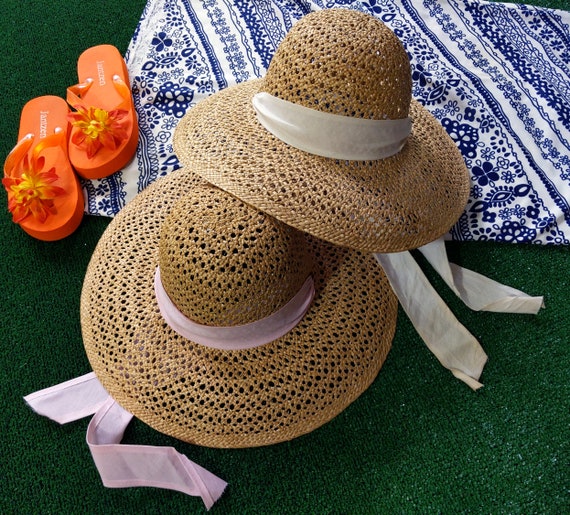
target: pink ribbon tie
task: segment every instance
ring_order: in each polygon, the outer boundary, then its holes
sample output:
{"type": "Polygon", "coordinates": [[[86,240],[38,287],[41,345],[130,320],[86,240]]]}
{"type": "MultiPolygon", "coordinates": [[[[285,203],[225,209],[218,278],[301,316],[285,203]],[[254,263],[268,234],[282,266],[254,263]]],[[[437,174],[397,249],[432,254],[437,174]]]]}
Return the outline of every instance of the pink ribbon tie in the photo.
{"type": "Polygon", "coordinates": [[[24,399],[34,411],[61,424],[76,420],[94,414],[88,426],[86,440],[104,486],[112,488],[121,488],[143,486],[175,490],[194,496],[200,496],[209,510],[224,492],[227,483],[179,453],[172,447],[164,447],[121,444],[124,432],[133,416],[119,405],[106,391],[93,372],[74,379],[28,395],[24,399]]]}

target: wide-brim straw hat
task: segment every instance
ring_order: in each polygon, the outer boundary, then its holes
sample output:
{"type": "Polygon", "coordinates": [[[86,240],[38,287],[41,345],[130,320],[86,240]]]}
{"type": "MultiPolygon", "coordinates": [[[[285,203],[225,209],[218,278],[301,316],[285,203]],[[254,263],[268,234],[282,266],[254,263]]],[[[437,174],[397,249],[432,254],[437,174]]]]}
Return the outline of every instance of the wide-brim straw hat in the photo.
{"type": "Polygon", "coordinates": [[[382,270],[372,255],[333,245],[289,227],[201,179],[194,171],[181,169],[155,182],[128,204],[109,224],[94,252],[87,271],[81,298],[81,323],[85,348],[94,372],[109,394],[124,408],[157,430],[187,442],[213,447],[248,447],[278,443],[309,432],[338,415],[368,387],[377,375],[390,348],[396,324],[397,301],[382,270]],[[279,311],[311,282],[314,296],[309,297],[296,325],[271,341],[252,348],[242,329],[279,311]],[[238,350],[188,338],[164,313],[164,300],[157,301],[160,289],[177,313],[201,328],[218,328],[242,331],[238,350]]]}
{"type": "Polygon", "coordinates": [[[447,233],[461,215],[468,199],[469,175],[460,152],[453,141],[434,117],[411,96],[411,73],[408,55],[395,34],[383,23],[367,14],[345,9],[331,9],[310,13],[296,23],[279,46],[264,78],[248,81],[221,91],[198,103],[180,121],[174,136],[175,153],[184,165],[199,171],[203,178],[284,222],[335,244],[370,252],[395,252],[419,247],[447,233]],[[338,141],[329,145],[334,156],[335,145],[353,139],[355,148],[363,141],[353,131],[354,119],[395,120],[403,131],[407,117],[411,119],[411,130],[399,152],[384,158],[362,159],[335,157],[326,157],[301,149],[309,138],[338,141]],[[265,127],[276,112],[262,113],[252,103],[258,93],[264,93],[256,105],[263,107],[263,103],[276,97],[287,102],[280,113],[286,116],[279,137],[265,127]],[[318,123],[308,137],[305,126],[295,127],[298,105],[318,113],[316,118],[326,113],[338,116],[318,123]],[[282,136],[289,131],[295,144],[287,144],[282,136]],[[346,138],[338,134],[340,125],[345,125],[346,138]]]}

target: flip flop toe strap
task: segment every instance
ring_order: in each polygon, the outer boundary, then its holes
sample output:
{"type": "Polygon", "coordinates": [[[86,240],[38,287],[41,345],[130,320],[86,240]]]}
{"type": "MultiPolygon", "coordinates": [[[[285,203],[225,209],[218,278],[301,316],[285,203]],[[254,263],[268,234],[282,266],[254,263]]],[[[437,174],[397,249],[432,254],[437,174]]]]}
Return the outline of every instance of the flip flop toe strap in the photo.
{"type": "Polygon", "coordinates": [[[130,89],[120,76],[116,75],[113,78],[113,83],[122,100],[118,105],[109,110],[94,106],[87,106],[82,97],[93,87],[93,80],[89,79],[84,82],[68,88],[67,93],[67,102],[76,110],[67,116],[74,129],[70,142],[80,148],[84,149],[89,159],[93,158],[101,148],[106,148],[113,151],[120,147],[129,137],[132,126],[132,120],[128,113],[132,110],[132,102],[130,89]]]}
{"type": "MultiPolygon", "coordinates": [[[[94,83],[93,78],[87,78],[84,82],[71,86],[67,88],[67,101],[72,107],[76,109],[80,106],[84,108],[86,107],[82,98],[90,89],[94,83]]],[[[113,75],[113,85],[123,100],[116,106],[112,109],[123,109],[127,110],[131,108],[132,104],[131,92],[129,87],[119,75],[113,75]]]]}

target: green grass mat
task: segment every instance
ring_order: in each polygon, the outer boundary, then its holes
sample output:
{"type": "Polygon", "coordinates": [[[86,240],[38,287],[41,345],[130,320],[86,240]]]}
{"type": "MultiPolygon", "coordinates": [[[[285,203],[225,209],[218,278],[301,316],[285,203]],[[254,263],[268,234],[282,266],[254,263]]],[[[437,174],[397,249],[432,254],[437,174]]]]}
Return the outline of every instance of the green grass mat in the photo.
{"type": "MultiPolygon", "coordinates": [[[[160,434],[138,421],[131,423],[124,438],[127,443],[170,445],[229,482],[228,489],[211,513],[325,514],[410,513],[566,513],[570,511],[569,478],[569,304],[570,294],[569,249],[475,243],[449,245],[451,260],[534,295],[544,294],[546,307],[538,316],[469,312],[426,267],[428,275],[461,321],[479,338],[490,357],[482,378],[485,388],[474,393],[438,365],[401,312],[392,350],[377,380],[359,400],[323,428],[291,442],[260,449],[218,450],[191,446],[160,434]]],[[[88,419],[61,426],[33,414],[22,400],[23,395],[91,371],[82,347],[78,313],[80,291],[88,259],[109,220],[87,216],[78,231],[62,242],[44,243],[31,239],[9,221],[4,194],[0,197],[1,287],[0,342],[0,513],[82,514],[203,513],[201,500],[175,492],[144,488],[114,490],[103,488],[84,440],[88,419]]],[[[82,50],[95,44],[112,43],[124,53],[146,1],[140,0],[54,1],[4,0],[0,23],[3,45],[0,67],[0,92],[3,105],[0,120],[0,154],[2,161],[15,142],[21,106],[30,98],[46,94],[65,96],[65,88],[76,81],[75,62],[82,50]]],[[[568,9],[565,0],[532,3],[568,9]]]]}

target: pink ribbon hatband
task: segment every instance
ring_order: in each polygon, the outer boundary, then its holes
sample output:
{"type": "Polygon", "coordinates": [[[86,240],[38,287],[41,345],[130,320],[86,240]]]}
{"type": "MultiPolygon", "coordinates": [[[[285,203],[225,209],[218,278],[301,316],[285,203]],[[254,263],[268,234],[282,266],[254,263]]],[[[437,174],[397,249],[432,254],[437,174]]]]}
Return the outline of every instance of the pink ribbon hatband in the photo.
{"type": "Polygon", "coordinates": [[[88,425],[86,440],[104,486],[111,488],[121,488],[141,486],[154,487],[179,491],[189,495],[201,497],[207,509],[210,509],[223,493],[227,483],[179,453],[172,447],[164,447],[120,444],[125,430],[133,416],[121,407],[106,391],[93,373],[85,375],[31,394],[23,398],[35,412],[62,424],[95,414],[88,425]]]}
{"type": "Polygon", "coordinates": [[[157,266],[155,274],[154,286],[157,303],[163,318],[172,329],[183,337],[201,345],[222,350],[238,350],[251,348],[263,345],[279,338],[287,333],[297,325],[310,307],[315,292],[313,278],[309,276],[296,294],[279,310],[264,318],[247,324],[226,327],[208,326],[194,322],[180,312],[165,290],[161,279],[160,270],[157,266]]]}

